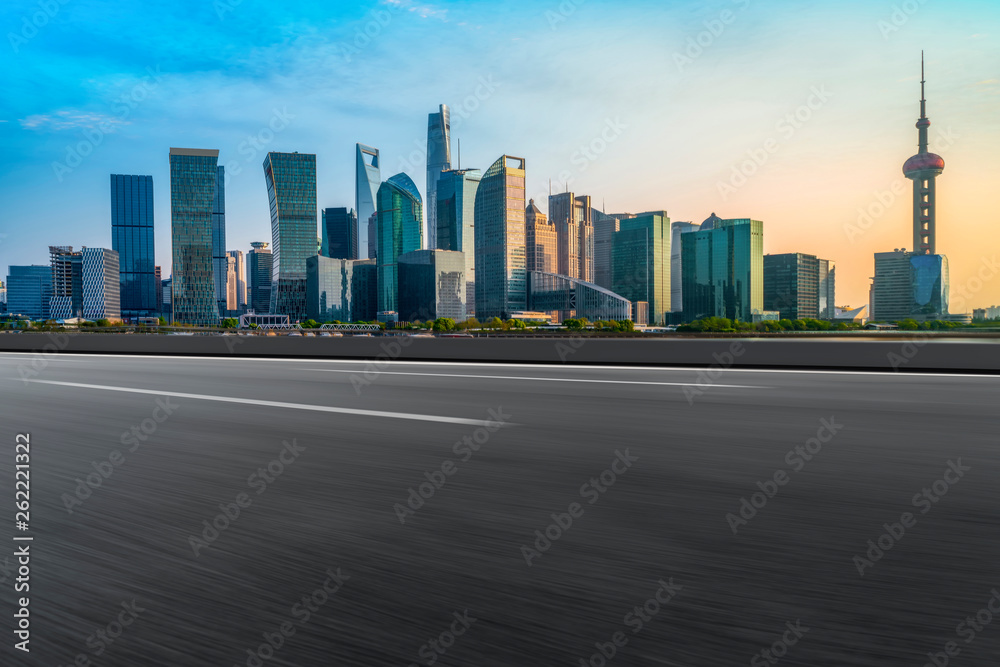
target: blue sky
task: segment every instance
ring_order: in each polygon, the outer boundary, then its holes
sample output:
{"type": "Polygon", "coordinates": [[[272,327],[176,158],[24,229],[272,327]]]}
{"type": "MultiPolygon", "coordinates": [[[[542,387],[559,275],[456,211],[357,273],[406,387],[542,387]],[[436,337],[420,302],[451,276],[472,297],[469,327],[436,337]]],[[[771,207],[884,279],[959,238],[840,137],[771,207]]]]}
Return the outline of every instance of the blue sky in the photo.
{"type": "Polygon", "coordinates": [[[359,141],[382,149],[383,178],[404,170],[423,189],[426,116],[444,102],[453,108],[453,136],[462,140],[462,166],[486,168],[504,152],[526,158],[530,191],[544,210],[549,181],[606,203],[609,212],[666,209],[674,220],[702,220],[711,213],[765,220],[765,252],[810,252],[839,261],[838,302],[864,304],[873,253],[910,243],[908,195],[893,195],[903,161],[915,151],[920,49],[927,49],[932,134],[949,166],[940,181],[939,250],[951,258],[952,283],[969,292],[967,308],[1000,302],[1000,275],[978,286],[974,277],[999,240],[996,211],[988,206],[1000,174],[1000,3],[983,0],[910,0],[906,2],[721,0],[717,2],[555,1],[460,2],[403,0],[352,3],[213,0],[133,3],[95,0],[6,0],[0,8],[0,71],[6,88],[0,100],[0,196],[0,265],[47,262],[47,245],[110,246],[109,173],[153,174],[156,202],[158,263],[170,263],[168,151],[171,146],[219,149],[229,169],[228,246],[246,251],[251,241],[271,239],[262,161],[267,150],[317,153],[319,207],[353,205],[353,145],[359,141]],[[759,163],[745,182],[732,172],[757,155],[759,163]],[[859,209],[879,212],[878,201],[889,202],[871,222],[860,221],[859,209]]]}

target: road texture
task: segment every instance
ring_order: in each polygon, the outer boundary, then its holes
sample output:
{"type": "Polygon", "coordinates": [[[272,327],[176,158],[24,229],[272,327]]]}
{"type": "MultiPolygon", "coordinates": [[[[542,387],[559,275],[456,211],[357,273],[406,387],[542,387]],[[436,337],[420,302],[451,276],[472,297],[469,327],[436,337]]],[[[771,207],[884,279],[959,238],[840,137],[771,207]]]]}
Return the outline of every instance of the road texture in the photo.
{"type": "Polygon", "coordinates": [[[0,551],[0,610],[5,621],[1,665],[525,666],[926,665],[996,666],[1000,648],[1000,602],[1000,448],[1000,376],[418,363],[3,354],[0,358],[0,484],[9,546],[0,551]],[[30,529],[19,533],[13,525],[16,434],[30,434],[30,529]],[[30,654],[15,649],[14,615],[21,595],[30,595],[30,654]],[[18,545],[30,544],[30,593],[15,593],[18,545]]]}

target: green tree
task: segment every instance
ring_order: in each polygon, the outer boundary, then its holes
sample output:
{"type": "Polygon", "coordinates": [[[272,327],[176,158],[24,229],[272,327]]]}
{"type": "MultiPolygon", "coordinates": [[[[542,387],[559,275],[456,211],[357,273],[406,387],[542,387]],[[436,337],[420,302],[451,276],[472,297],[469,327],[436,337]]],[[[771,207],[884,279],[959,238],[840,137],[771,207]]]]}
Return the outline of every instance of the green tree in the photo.
{"type": "Polygon", "coordinates": [[[438,332],[447,332],[455,329],[456,324],[453,318],[437,318],[433,323],[433,331],[438,332]]]}
{"type": "Polygon", "coordinates": [[[635,332],[635,327],[633,320],[622,320],[618,322],[620,332],[621,331],[626,332],[635,332]]]}
{"type": "Polygon", "coordinates": [[[918,330],[919,326],[915,319],[908,318],[898,322],[898,325],[901,330],[918,330]]]}
{"type": "Polygon", "coordinates": [[[225,329],[235,329],[239,327],[239,320],[235,318],[226,318],[221,321],[221,327],[225,329]]]}
{"type": "Polygon", "coordinates": [[[109,320],[107,319],[102,318],[100,319],[99,319],[95,322],[96,326],[104,328],[109,327],[111,324],[109,320]]]}
{"type": "Polygon", "coordinates": [[[300,323],[301,327],[305,329],[318,329],[321,325],[315,320],[310,318],[300,323]]]}

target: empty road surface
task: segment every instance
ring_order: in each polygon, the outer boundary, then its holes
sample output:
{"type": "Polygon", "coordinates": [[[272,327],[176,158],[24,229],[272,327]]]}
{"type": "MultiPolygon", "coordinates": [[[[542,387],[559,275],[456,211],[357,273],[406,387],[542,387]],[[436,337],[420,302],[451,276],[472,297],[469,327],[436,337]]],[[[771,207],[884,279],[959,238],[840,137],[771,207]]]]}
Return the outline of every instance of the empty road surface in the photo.
{"type": "Polygon", "coordinates": [[[807,666],[996,666],[1000,639],[1000,377],[550,366],[285,360],[0,354],[0,489],[7,546],[0,550],[2,665],[197,666],[663,666],[796,665],[807,666]],[[28,530],[15,529],[15,455],[30,448],[30,514],[28,530]],[[15,614],[20,596],[30,596],[30,654],[16,649],[15,614]],[[18,592],[18,548],[30,547],[30,590],[18,592]]]}

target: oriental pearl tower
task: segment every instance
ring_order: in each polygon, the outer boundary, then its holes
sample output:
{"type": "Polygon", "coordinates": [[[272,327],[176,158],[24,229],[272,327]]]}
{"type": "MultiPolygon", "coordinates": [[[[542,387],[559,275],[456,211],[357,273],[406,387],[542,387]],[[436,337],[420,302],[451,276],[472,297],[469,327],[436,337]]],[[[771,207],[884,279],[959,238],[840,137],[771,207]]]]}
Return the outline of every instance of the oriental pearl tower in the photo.
{"type": "Polygon", "coordinates": [[[921,68],[922,72],[920,110],[921,114],[916,124],[919,134],[919,152],[907,160],[903,167],[904,175],[913,182],[913,255],[936,255],[936,177],[943,172],[945,165],[944,158],[928,151],[928,130],[931,124],[926,113],[924,59],[922,54],[921,68]]]}

